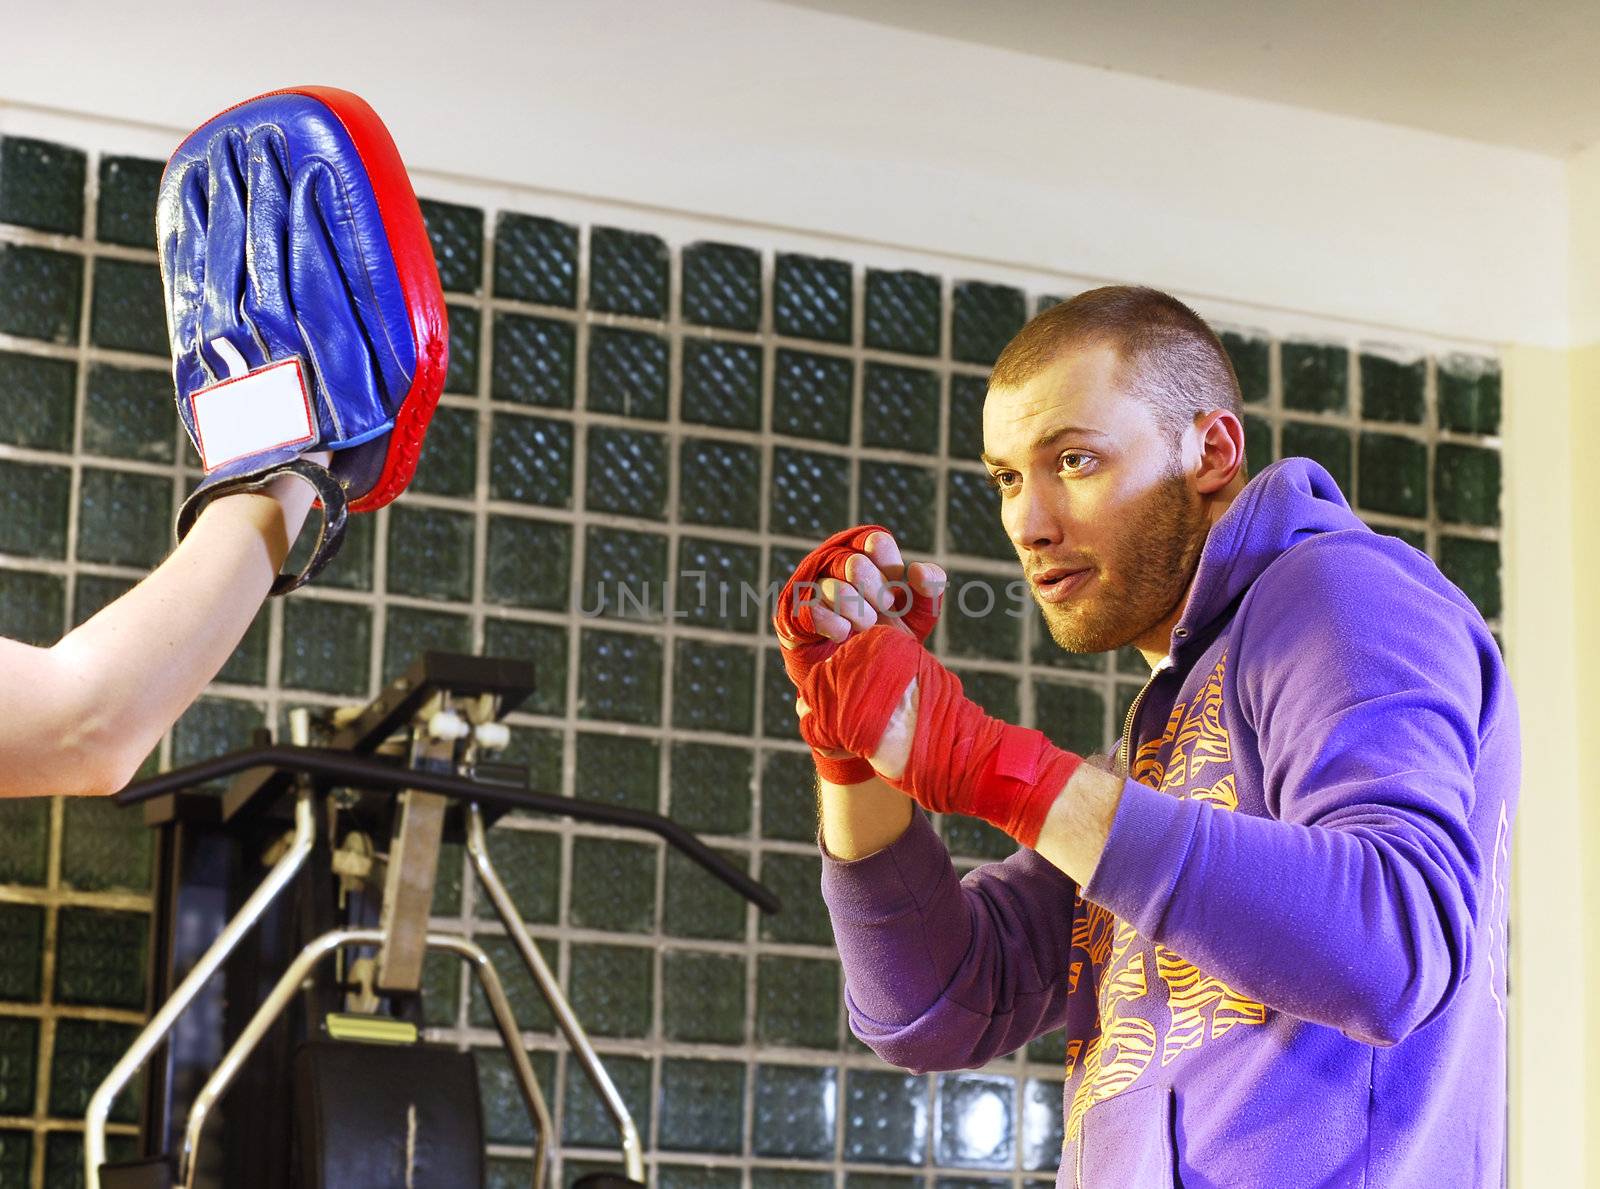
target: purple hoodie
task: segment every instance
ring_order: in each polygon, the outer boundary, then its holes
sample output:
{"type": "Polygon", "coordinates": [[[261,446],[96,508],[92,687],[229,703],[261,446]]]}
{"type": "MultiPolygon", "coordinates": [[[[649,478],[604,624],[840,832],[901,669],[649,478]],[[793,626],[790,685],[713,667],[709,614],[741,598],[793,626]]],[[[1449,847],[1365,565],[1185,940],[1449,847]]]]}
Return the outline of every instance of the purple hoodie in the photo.
{"type": "Polygon", "coordinates": [[[849,864],[824,856],[823,888],[842,956],[852,1030],[888,1062],[917,1071],[971,1068],[1065,1027],[1064,1150],[1056,1184],[1100,1189],[1496,1186],[1504,1183],[1508,865],[1520,766],[1517,710],[1496,643],[1476,610],[1421,551],[1361,524],[1326,471],[1310,460],[1289,457],[1255,475],[1211,530],[1170,652],[1132,707],[1116,770],[1130,774],[1098,868],[1084,889],[1029,850],[957,878],[947,853],[920,810],[906,833],[885,850],[849,864]]]}

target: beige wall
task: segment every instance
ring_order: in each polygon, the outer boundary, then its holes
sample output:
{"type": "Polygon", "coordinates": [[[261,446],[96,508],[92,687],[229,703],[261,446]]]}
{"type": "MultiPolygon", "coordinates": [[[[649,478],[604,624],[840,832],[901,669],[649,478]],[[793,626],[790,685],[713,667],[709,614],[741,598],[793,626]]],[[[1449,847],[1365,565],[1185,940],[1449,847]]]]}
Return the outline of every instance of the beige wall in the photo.
{"type": "MultiPolygon", "coordinates": [[[[1589,1138],[1589,1189],[1600,1187],[1600,767],[1587,752],[1600,738],[1593,723],[1600,703],[1600,624],[1595,621],[1600,608],[1600,342],[1592,342],[1574,354],[1572,398],[1574,411],[1572,443],[1575,483],[1574,551],[1579,725],[1575,768],[1577,791],[1583,812],[1579,822],[1586,864],[1583,909],[1577,935],[1587,941],[1585,961],[1588,1019],[1584,1066],[1587,1071],[1585,1131],[1589,1138]]],[[[1600,208],[1591,208],[1591,213],[1600,221],[1600,208]]]]}
{"type": "MultiPolygon", "coordinates": [[[[1573,353],[1512,346],[1504,353],[1504,426],[1506,607],[1504,624],[1511,677],[1521,711],[1524,779],[1515,835],[1511,937],[1512,1037],[1511,1070],[1512,1185],[1530,1188],[1584,1185],[1586,1120],[1598,1117],[1588,1101],[1586,1059],[1600,1025],[1590,1017],[1596,978],[1587,944],[1596,839],[1585,828],[1579,681],[1585,644],[1577,638],[1578,467],[1573,466],[1581,434],[1574,411],[1573,353]]],[[[1600,659],[1592,638],[1586,656],[1600,659]]]]}
{"type": "Polygon", "coordinates": [[[1600,697],[1600,388],[1600,145],[1567,162],[1569,349],[1507,348],[1505,382],[1507,645],[1523,722],[1524,772],[1513,894],[1513,1042],[1512,1067],[1513,1185],[1600,1187],[1600,801],[1600,768],[1586,754],[1600,697]]]}
{"type": "Polygon", "coordinates": [[[194,26],[194,5],[165,0],[128,4],[60,0],[17,7],[0,42],[0,101],[128,121],[180,134],[215,110],[261,90],[315,80],[359,91],[383,114],[412,170],[732,218],[749,223],[1101,280],[1130,278],[1189,295],[1493,344],[1564,345],[1566,221],[1562,162],[1548,156],[1279,104],[1261,102],[756,0],[487,0],[453,7],[426,0],[289,0],[273,5],[233,5],[203,39],[215,52],[175,71],[173,30],[194,26]]]}
{"type": "Polygon", "coordinates": [[[1586,940],[1585,964],[1589,1025],[1584,1048],[1588,1082],[1584,1093],[1590,1189],[1600,1186],[1600,769],[1586,753],[1600,736],[1594,727],[1596,708],[1600,706],[1600,575],[1600,145],[1594,145],[1568,162],[1569,189],[1572,430],[1569,449],[1573,468],[1573,537],[1578,724],[1575,784],[1582,811],[1579,823],[1586,861],[1584,897],[1577,935],[1586,940]]]}

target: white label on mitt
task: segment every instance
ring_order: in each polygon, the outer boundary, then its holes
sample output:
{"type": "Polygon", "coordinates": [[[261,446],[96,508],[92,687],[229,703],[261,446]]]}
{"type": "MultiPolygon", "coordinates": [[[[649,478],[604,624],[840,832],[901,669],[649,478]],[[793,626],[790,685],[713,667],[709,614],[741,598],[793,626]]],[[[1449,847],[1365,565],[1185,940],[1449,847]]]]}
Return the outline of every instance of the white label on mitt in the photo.
{"type": "Polygon", "coordinates": [[[228,463],[251,454],[315,441],[315,424],[299,359],[288,359],[197,390],[190,397],[203,469],[208,473],[228,463]]]}

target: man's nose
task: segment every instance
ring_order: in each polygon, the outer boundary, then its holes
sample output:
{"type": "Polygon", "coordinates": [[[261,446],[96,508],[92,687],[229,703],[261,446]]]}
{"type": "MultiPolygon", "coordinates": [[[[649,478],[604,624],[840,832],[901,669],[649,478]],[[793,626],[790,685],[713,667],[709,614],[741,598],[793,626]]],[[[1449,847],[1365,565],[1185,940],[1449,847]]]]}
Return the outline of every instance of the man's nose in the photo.
{"type": "Polygon", "coordinates": [[[1023,489],[1002,505],[1002,521],[1008,536],[1017,549],[1028,549],[1056,545],[1062,538],[1064,518],[1048,490],[1041,490],[1038,484],[1024,483],[1023,489]]]}

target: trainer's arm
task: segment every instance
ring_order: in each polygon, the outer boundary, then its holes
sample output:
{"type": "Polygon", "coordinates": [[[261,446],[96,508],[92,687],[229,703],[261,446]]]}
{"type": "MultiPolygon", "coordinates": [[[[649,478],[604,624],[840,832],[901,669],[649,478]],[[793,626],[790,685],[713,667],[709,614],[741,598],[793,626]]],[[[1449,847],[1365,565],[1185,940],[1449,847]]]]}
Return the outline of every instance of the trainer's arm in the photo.
{"type": "Polygon", "coordinates": [[[271,484],[270,494],[237,493],[212,501],[175,551],[139,584],[48,649],[0,640],[0,796],[109,794],[124,786],[164,733],[222,667],[253,620],[307,514],[314,493],[306,483],[285,476],[271,484]]]}

